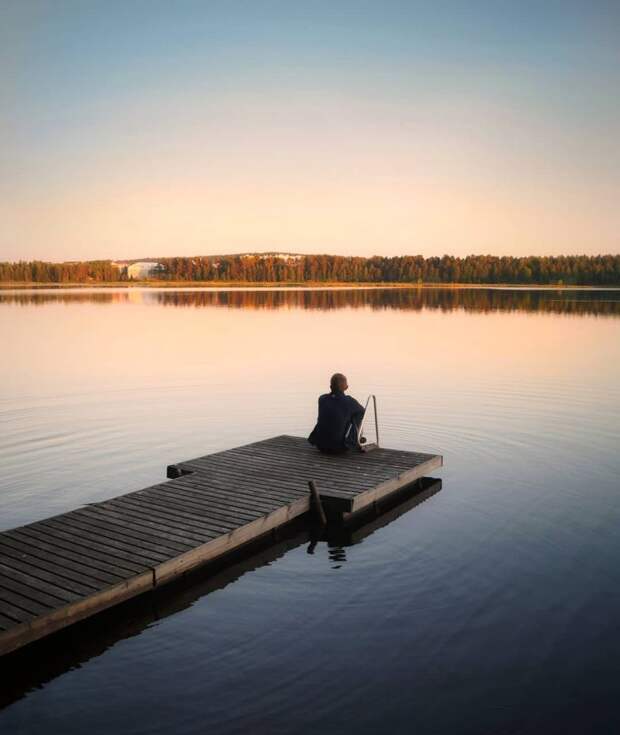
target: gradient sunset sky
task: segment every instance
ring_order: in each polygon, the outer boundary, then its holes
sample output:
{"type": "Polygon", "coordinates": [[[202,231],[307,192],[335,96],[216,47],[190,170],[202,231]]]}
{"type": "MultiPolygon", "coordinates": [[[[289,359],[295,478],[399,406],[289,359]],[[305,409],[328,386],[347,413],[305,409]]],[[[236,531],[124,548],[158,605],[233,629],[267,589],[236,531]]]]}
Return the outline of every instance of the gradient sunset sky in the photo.
{"type": "Polygon", "coordinates": [[[266,250],[372,255],[619,253],[620,249],[620,2],[413,2],[346,0],[224,2],[59,1],[4,0],[0,7],[0,260],[116,258],[206,254],[266,250]]]}

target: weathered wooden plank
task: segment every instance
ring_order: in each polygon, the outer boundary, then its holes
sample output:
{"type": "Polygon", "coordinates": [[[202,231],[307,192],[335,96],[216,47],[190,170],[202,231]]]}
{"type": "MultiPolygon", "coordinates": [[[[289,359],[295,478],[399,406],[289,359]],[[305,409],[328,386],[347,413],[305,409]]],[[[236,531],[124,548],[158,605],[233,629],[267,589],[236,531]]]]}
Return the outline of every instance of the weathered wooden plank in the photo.
{"type": "Polygon", "coordinates": [[[76,531],[81,530],[92,538],[107,544],[156,561],[163,561],[176,553],[162,545],[152,544],[142,541],[138,542],[132,538],[108,529],[102,524],[85,520],[84,518],[68,514],[63,520],[57,522],[59,527],[68,528],[76,531]]]}
{"type": "MultiPolygon", "coordinates": [[[[241,483],[247,482],[250,477],[252,480],[260,479],[262,473],[258,472],[253,473],[249,471],[253,468],[256,470],[261,468],[260,459],[265,465],[265,458],[257,456],[255,465],[252,465],[252,456],[239,456],[232,461],[224,458],[213,457],[210,455],[186,462],[180,463],[179,467],[186,468],[201,473],[208,472],[209,470],[225,472],[235,478],[241,483]]],[[[297,481],[290,476],[283,473],[276,477],[285,489],[296,489],[297,485],[297,481]]],[[[294,469],[292,462],[289,462],[289,469],[294,469]]],[[[262,479],[269,479],[266,475],[262,479]]]]}
{"type": "Polygon", "coordinates": [[[154,497],[158,502],[163,501],[170,507],[187,510],[194,514],[199,518],[205,517],[212,518],[220,518],[225,521],[230,521],[235,523],[251,521],[264,514],[259,511],[249,508],[243,509],[226,506],[224,498],[215,499],[208,504],[199,504],[188,498],[179,498],[170,493],[162,493],[155,491],[149,493],[149,500],[154,497]]]}
{"type": "Polygon", "coordinates": [[[134,505],[138,510],[142,508],[156,510],[163,517],[167,517],[173,520],[181,521],[190,528],[194,528],[198,530],[215,530],[226,533],[233,528],[235,524],[225,522],[218,519],[203,518],[191,513],[176,508],[168,502],[160,499],[154,500],[152,498],[142,496],[138,497],[134,495],[130,498],[122,498],[117,505],[134,505]]]}
{"type": "MultiPolygon", "coordinates": [[[[296,452],[292,450],[291,454],[298,454],[294,459],[295,466],[302,472],[313,472],[317,477],[326,472],[333,475],[336,468],[338,483],[343,485],[350,479],[359,486],[366,483],[377,484],[378,480],[385,481],[403,472],[412,468],[412,464],[416,465],[423,464],[432,459],[434,455],[416,455],[415,460],[411,459],[408,463],[393,463],[380,456],[380,452],[385,450],[378,450],[368,455],[359,453],[340,455],[322,455],[318,452],[316,457],[310,456],[303,452],[296,452]]],[[[291,461],[291,457],[284,455],[277,459],[272,459],[285,469],[291,461]]]]}
{"type": "Polygon", "coordinates": [[[228,487],[254,493],[261,496],[282,502],[286,502],[290,499],[304,497],[308,492],[307,488],[300,482],[293,483],[289,480],[282,480],[275,476],[267,478],[258,475],[249,470],[248,478],[243,485],[238,483],[236,474],[230,474],[224,469],[209,468],[208,470],[200,470],[192,474],[186,475],[172,482],[196,480],[218,487],[218,483],[226,482],[228,487]]]}
{"type": "Polygon", "coordinates": [[[171,551],[182,552],[202,541],[200,539],[183,537],[180,532],[171,533],[170,528],[160,525],[156,528],[145,526],[139,521],[125,513],[115,510],[113,506],[109,506],[104,503],[81,508],[81,517],[104,521],[114,528],[118,528],[120,533],[128,530],[130,536],[136,539],[151,541],[159,541],[167,546],[171,551]]]}
{"type": "Polygon", "coordinates": [[[63,587],[81,595],[86,595],[102,587],[105,583],[89,578],[57,565],[45,563],[35,559],[24,561],[3,551],[0,555],[0,563],[3,567],[9,567],[23,572],[28,575],[63,587]]]}
{"type": "Polygon", "coordinates": [[[104,515],[108,520],[116,522],[120,526],[138,531],[148,531],[150,535],[155,534],[159,538],[174,542],[179,551],[183,551],[190,547],[194,546],[198,543],[202,543],[203,539],[188,533],[183,529],[177,529],[171,530],[170,526],[160,523],[155,523],[141,518],[136,518],[125,511],[118,511],[115,507],[102,504],[93,505],[83,509],[94,515],[104,515]]]}
{"type": "Polygon", "coordinates": [[[269,512],[280,506],[281,502],[262,496],[256,492],[240,491],[224,487],[215,487],[210,484],[203,484],[198,481],[192,480],[193,476],[189,475],[183,478],[183,485],[177,484],[166,491],[180,497],[190,496],[194,501],[205,503],[212,498],[222,498],[233,507],[250,507],[265,512],[269,512]]]}
{"type": "MultiPolygon", "coordinates": [[[[72,519],[66,519],[56,526],[57,521],[50,521],[49,526],[56,530],[75,535],[90,543],[93,549],[100,548],[104,546],[122,551],[126,551],[135,558],[147,563],[148,567],[170,558],[170,554],[162,554],[142,547],[135,544],[128,544],[123,541],[118,541],[102,534],[97,533],[97,529],[83,524],[72,519]]],[[[42,525],[48,525],[47,521],[40,524],[42,525]]]]}
{"type": "MultiPolygon", "coordinates": [[[[279,487],[286,491],[306,492],[307,486],[307,477],[313,476],[325,484],[332,484],[337,482],[338,487],[351,489],[357,493],[364,483],[370,483],[374,480],[382,480],[389,477],[389,473],[380,473],[344,467],[339,469],[336,480],[333,470],[318,463],[305,466],[290,459],[273,460],[260,457],[247,457],[238,459],[245,467],[248,474],[256,484],[264,484],[268,486],[279,487]]],[[[214,462],[205,461],[202,465],[196,465],[197,473],[205,475],[209,469],[215,473],[229,476],[233,480],[225,465],[214,462]]]]}
{"type": "MultiPolygon", "coordinates": [[[[142,507],[127,503],[123,503],[116,506],[125,514],[129,517],[142,518],[159,522],[175,532],[181,533],[183,530],[182,521],[175,517],[170,517],[158,509],[151,508],[147,505],[142,507]]],[[[194,542],[193,546],[204,543],[216,537],[226,531],[220,527],[214,527],[212,523],[210,528],[206,528],[206,524],[199,530],[192,526],[189,532],[194,542]]]]}
{"type": "Polygon", "coordinates": [[[16,623],[28,622],[30,620],[36,618],[36,614],[23,609],[0,597],[0,614],[10,619],[12,618],[16,623]]]}
{"type": "Polygon", "coordinates": [[[185,541],[177,541],[175,537],[170,538],[170,534],[162,532],[155,535],[152,529],[147,531],[138,524],[130,522],[126,517],[116,516],[113,511],[104,507],[84,507],[75,515],[81,519],[95,523],[105,529],[113,531],[121,536],[133,539],[146,548],[151,544],[157,548],[162,547],[166,548],[171,554],[184,552],[196,544],[189,544],[185,541]]]}
{"type": "Polygon", "coordinates": [[[204,518],[199,520],[189,514],[180,514],[163,504],[151,502],[146,498],[123,498],[113,501],[115,507],[134,511],[141,514],[145,517],[158,517],[164,522],[186,527],[196,534],[200,533],[207,540],[230,530],[231,525],[204,518]]]}
{"type": "Polygon", "coordinates": [[[150,568],[161,561],[161,558],[154,558],[141,551],[137,553],[133,550],[129,550],[109,541],[108,539],[94,538],[92,532],[67,524],[53,525],[53,523],[39,522],[40,527],[48,528],[51,535],[57,535],[59,538],[74,539],[79,543],[95,550],[104,551],[109,553],[111,557],[117,557],[120,559],[127,559],[150,568]]]}
{"type": "MultiPolygon", "coordinates": [[[[170,486],[164,485],[161,491],[173,493],[180,489],[189,492],[193,492],[197,490],[201,492],[222,493],[234,498],[252,500],[258,503],[279,503],[281,499],[280,495],[271,497],[269,489],[256,484],[249,478],[243,483],[238,483],[235,479],[231,480],[225,476],[212,473],[198,472],[184,475],[177,480],[171,480],[170,486]]],[[[286,498],[291,497],[290,492],[286,492],[286,498]]]]}
{"type": "MultiPolygon", "coordinates": [[[[251,487],[274,491],[281,493],[302,495],[307,491],[307,478],[309,473],[300,468],[285,464],[279,465],[274,463],[258,461],[250,462],[243,460],[247,473],[247,484],[251,487]]],[[[233,482],[235,477],[229,473],[225,466],[213,465],[209,464],[199,469],[198,474],[206,476],[210,473],[217,476],[226,477],[233,482]]],[[[315,467],[315,474],[321,477],[321,480],[333,482],[335,478],[315,467]]],[[[341,482],[346,482],[344,475],[341,482]]]]}
{"type": "Polygon", "coordinates": [[[129,562],[94,551],[78,544],[71,544],[44,533],[31,529],[26,533],[24,528],[4,532],[7,537],[18,540],[59,557],[81,562],[90,567],[114,574],[123,579],[137,573],[142,572],[149,567],[129,562]]]}
{"type": "Polygon", "coordinates": [[[302,486],[299,480],[292,479],[283,473],[277,474],[257,473],[255,469],[248,466],[245,474],[241,477],[239,471],[231,468],[225,464],[220,465],[209,463],[202,465],[187,465],[188,469],[192,470],[194,474],[186,475],[171,482],[175,482],[196,477],[215,484],[225,481],[229,487],[236,487],[269,492],[280,497],[301,496],[307,492],[307,488],[302,486]]]}
{"type": "Polygon", "coordinates": [[[148,495],[148,500],[165,507],[170,511],[180,512],[192,516],[197,523],[214,522],[221,521],[223,529],[230,523],[236,524],[249,520],[253,520],[260,511],[255,508],[235,508],[227,504],[224,496],[220,494],[214,497],[209,498],[205,496],[202,500],[194,494],[193,498],[187,492],[183,495],[182,488],[175,488],[173,492],[156,491],[148,495]]]}
{"type": "Polygon", "coordinates": [[[208,507],[210,503],[218,500],[231,509],[242,508],[249,508],[260,515],[271,512],[287,502],[291,502],[294,498],[289,498],[285,500],[276,501],[272,499],[262,499],[257,495],[241,495],[232,490],[214,489],[196,484],[173,488],[173,493],[180,499],[189,498],[192,503],[208,507]]]}
{"type": "MultiPolygon", "coordinates": [[[[299,480],[311,474],[325,481],[335,482],[335,472],[338,484],[348,484],[356,488],[363,482],[371,482],[385,479],[391,475],[393,471],[379,464],[365,463],[359,459],[351,460],[343,459],[341,465],[336,465],[339,455],[323,455],[319,453],[319,458],[315,459],[302,455],[295,457],[288,457],[284,455],[272,457],[262,453],[248,456],[247,460],[248,466],[274,473],[286,473],[299,480]],[[332,457],[329,461],[322,460],[324,456],[332,457]]],[[[356,457],[372,456],[359,453],[356,457]]]]}
{"type": "Polygon", "coordinates": [[[66,600],[60,598],[50,594],[42,590],[15,580],[0,573],[0,586],[9,591],[14,592],[48,607],[53,608],[66,604],[66,600]]]}
{"type": "Polygon", "coordinates": [[[67,567],[30,556],[24,555],[4,547],[0,551],[0,561],[3,565],[8,566],[39,578],[51,581],[62,580],[63,585],[75,592],[87,594],[104,586],[108,583],[75,571],[67,567]]]}
{"type": "Polygon", "coordinates": [[[35,615],[46,613],[55,606],[44,605],[20,594],[1,586],[0,587],[0,601],[6,601],[26,611],[35,615]]]}
{"type": "Polygon", "coordinates": [[[80,599],[82,595],[74,592],[58,584],[52,583],[40,578],[5,565],[0,562],[0,579],[5,586],[9,586],[8,580],[14,580],[21,583],[26,586],[39,589],[62,600],[66,603],[80,599]]]}
{"type": "MultiPolygon", "coordinates": [[[[46,569],[50,563],[50,555],[44,550],[39,550],[21,543],[8,536],[0,535],[0,555],[4,553],[37,566],[39,562],[45,562],[41,566],[46,569]]],[[[99,570],[93,569],[78,562],[61,557],[55,556],[51,558],[57,560],[57,564],[63,568],[77,574],[78,582],[82,577],[86,578],[95,579],[107,583],[115,583],[124,577],[99,570]]]]}

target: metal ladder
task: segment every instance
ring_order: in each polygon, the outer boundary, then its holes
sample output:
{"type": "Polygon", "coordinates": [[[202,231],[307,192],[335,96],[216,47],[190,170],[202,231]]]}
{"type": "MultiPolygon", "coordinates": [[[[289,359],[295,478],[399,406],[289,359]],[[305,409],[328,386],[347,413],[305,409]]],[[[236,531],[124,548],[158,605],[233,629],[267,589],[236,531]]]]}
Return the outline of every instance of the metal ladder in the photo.
{"type": "Polygon", "coordinates": [[[377,407],[377,402],[375,394],[370,394],[367,399],[364,410],[364,414],[357,433],[357,440],[359,449],[363,452],[369,452],[379,447],[379,433],[377,407]],[[371,399],[373,408],[374,418],[376,443],[368,443],[359,441],[363,438],[363,430],[366,417],[368,413],[368,409],[371,399]]]}

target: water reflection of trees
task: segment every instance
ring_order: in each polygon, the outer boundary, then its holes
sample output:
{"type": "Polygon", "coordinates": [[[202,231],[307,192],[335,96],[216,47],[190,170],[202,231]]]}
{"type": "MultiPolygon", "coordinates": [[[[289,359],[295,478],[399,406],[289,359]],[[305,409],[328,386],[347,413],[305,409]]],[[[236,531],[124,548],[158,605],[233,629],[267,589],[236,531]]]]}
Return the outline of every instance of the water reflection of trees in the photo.
{"type": "Polygon", "coordinates": [[[59,290],[51,292],[34,292],[30,291],[6,292],[0,291],[0,304],[13,304],[25,306],[39,306],[49,304],[64,304],[69,305],[78,303],[85,304],[96,304],[125,303],[131,300],[142,300],[129,298],[130,294],[126,292],[100,292],[78,291],[65,291],[59,290]]]}
{"type": "Polygon", "coordinates": [[[266,310],[279,309],[330,310],[368,308],[375,310],[397,310],[416,311],[425,309],[447,311],[460,310],[478,312],[537,312],[576,315],[620,316],[620,292],[607,291],[568,291],[473,289],[393,289],[289,290],[259,290],[237,291],[231,290],[167,291],[131,290],[120,292],[20,292],[0,293],[0,303],[27,305],[90,303],[101,304],[134,302],[186,308],[220,308],[266,310]]]}

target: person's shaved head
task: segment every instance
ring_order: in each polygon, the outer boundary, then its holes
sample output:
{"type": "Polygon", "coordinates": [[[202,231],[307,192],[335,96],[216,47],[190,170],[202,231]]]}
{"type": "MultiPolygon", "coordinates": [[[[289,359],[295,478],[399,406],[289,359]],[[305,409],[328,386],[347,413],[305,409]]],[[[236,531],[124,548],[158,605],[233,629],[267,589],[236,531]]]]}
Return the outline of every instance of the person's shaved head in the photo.
{"type": "Polygon", "coordinates": [[[332,393],[337,392],[343,392],[347,390],[348,386],[347,378],[344,374],[340,373],[336,373],[331,376],[330,382],[330,390],[332,393]]]}

